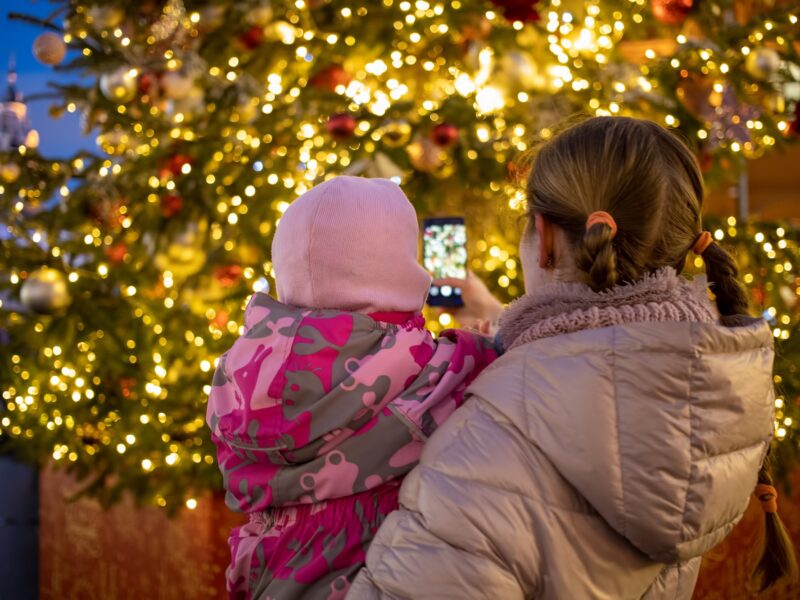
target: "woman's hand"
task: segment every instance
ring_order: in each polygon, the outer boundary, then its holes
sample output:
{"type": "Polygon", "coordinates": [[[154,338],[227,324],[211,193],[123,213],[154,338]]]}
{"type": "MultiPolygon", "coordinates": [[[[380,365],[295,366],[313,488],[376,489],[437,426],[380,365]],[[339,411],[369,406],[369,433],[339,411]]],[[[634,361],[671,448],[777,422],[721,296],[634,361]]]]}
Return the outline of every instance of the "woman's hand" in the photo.
{"type": "Polygon", "coordinates": [[[486,329],[488,324],[494,323],[498,318],[504,309],[503,304],[493,296],[481,279],[469,270],[466,279],[452,278],[443,278],[434,280],[433,284],[439,286],[445,286],[457,287],[461,289],[461,296],[464,303],[463,307],[448,309],[463,326],[480,330],[486,329]]]}

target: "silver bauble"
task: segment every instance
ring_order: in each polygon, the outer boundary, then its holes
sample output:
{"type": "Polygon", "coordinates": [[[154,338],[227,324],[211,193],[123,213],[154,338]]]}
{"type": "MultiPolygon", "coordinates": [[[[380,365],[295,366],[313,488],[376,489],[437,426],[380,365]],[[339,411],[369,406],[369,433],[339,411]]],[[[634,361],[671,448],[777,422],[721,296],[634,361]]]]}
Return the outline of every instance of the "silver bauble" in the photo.
{"type": "Polygon", "coordinates": [[[130,101],[136,96],[137,90],[137,75],[136,70],[124,66],[105,74],[100,77],[100,89],[104,96],[110,100],[122,104],[130,101]]]}
{"type": "Polygon", "coordinates": [[[66,308],[71,302],[67,279],[62,271],[47,267],[43,267],[31,273],[22,285],[20,292],[20,300],[27,309],[35,313],[45,315],[57,313],[66,308]]]}

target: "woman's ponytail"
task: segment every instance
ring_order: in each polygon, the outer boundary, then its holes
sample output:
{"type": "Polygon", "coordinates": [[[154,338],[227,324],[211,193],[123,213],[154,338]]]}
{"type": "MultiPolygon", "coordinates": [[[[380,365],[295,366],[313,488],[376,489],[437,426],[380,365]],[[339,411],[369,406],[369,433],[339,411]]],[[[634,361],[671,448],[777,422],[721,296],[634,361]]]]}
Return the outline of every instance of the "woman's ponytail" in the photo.
{"type": "Polygon", "coordinates": [[[738,268],[734,259],[724,248],[712,241],[702,253],[702,257],[705,263],[707,276],[716,300],[717,307],[722,317],[748,316],[748,302],[745,290],[738,278],[738,268]]]}
{"type": "Polygon", "coordinates": [[[791,539],[782,522],[777,512],[776,499],[770,467],[769,455],[765,460],[758,475],[758,486],[756,490],[756,495],[765,511],[765,530],[762,554],[752,573],[749,587],[756,593],[763,592],[774,585],[783,581],[796,581],[798,576],[798,567],[791,539]]]}
{"type": "Polygon", "coordinates": [[[618,274],[616,260],[616,254],[613,244],[615,232],[608,224],[599,222],[590,226],[584,234],[577,259],[577,267],[588,275],[588,284],[595,291],[602,291],[611,287],[618,282],[618,274]]]}
{"type": "MultiPolygon", "coordinates": [[[[777,494],[774,489],[769,456],[767,456],[758,474],[758,485],[755,493],[765,513],[765,529],[763,550],[751,576],[750,586],[753,591],[759,593],[784,580],[795,580],[798,575],[798,567],[791,540],[777,512],[777,494]]],[[[702,255],[706,268],[706,272],[723,323],[730,326],[736,326],[748,317],[748,303],[745,290],[738,278],[738,269],[734,258],[723,248],[715,243],[708,232],[702,232],[695,244],[695,253],[702,255]]]]}

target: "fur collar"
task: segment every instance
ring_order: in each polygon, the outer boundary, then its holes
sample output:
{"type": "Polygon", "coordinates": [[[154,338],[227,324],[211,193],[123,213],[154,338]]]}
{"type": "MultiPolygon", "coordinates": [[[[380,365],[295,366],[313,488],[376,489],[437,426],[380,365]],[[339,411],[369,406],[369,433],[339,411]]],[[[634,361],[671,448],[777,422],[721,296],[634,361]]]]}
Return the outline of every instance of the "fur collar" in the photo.
{"type": "Polygon", "coordinates": [[[671,268],[664,268],[634,283],[619,285],[602,292],[596,292],[583,283],[558,283],[550,284],[531,294],[526,294],[509,305],[499,321],[499,336],[506,350],[543,338],[589,329],[601,328],[625,323],[663,321],[693,321],[710,322],[718,319],[718,313],[709,298],[704,281],[698,280],[691,282],[680,276],[671,268]]]}

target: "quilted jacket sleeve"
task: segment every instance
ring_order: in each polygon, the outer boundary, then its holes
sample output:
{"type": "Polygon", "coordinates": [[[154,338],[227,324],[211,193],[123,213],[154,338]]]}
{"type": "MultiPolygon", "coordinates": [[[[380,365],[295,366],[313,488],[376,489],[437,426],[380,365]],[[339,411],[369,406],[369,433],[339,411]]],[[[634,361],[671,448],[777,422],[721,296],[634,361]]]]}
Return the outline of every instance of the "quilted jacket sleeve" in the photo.
{"type": "Polygon", "coordinates": [[[537,584],[538,553],[532,534],[519,534],[533,531],[525,486],[531,485],[518,477],[526,460],[526,444],[514,427],[507,423],[485,403],[473,397],[429,441],[420,464],[407,478],[401,491],[401,509],[388,517],[371,546],[367,558],[367,566],[351,588],[348,598],[478,598],[511,600],[534,597],[537,584]]]}

